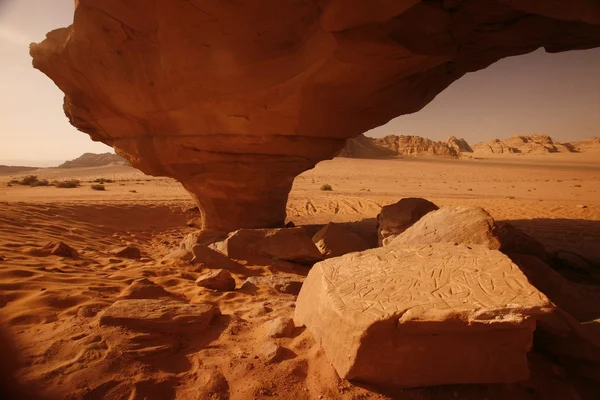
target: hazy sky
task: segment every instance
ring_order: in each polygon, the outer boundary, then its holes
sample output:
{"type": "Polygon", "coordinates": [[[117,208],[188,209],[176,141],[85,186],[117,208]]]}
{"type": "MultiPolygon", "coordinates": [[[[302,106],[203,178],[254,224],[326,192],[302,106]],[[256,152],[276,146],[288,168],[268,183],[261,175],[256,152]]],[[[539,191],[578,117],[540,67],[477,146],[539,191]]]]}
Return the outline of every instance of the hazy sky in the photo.
{"type": "MultiPolygon", "coordinates": [[[[464,138],[471,143],[517,134],[534,133],[547,133],[558,140],[567,141],[600,136],[600,49],[546,55],[542,50],[526,56],[502,60],[486,70],[468,75],[454,84],[420,112],[395,119],[386,125],[369,132],[370,136],[382,136],[386,134],[413,134],[440,140],[450,135],[464,138]]],[[[73,0],[0,0],[0,164],[27,161],[32,165],[74,158],[85,152],[110,152],[110,147],[91,141],[88,136],[74,129],[62,112],[62,94],[46,76],[32,68],[28,50],[28,43],[42,41],[47,31],[69,25],[72,19],[73,0]]]]}

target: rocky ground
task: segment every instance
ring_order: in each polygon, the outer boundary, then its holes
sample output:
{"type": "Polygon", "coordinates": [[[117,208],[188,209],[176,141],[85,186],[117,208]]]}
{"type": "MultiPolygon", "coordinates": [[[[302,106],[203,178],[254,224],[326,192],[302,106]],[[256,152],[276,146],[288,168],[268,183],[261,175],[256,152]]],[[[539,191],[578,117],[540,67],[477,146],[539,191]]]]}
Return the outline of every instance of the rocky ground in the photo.
{"type": "MultiPolygon", "coordinates": [[[[596,320],[600,315],[597,244],[600,239],[600,160],[578,154],[475,160],[375,160],[333,159],[298,177],[288,203],[288,220],[301,228],[267,232],[239,233],[226,239],[217,235],[193,236],[198,213],[180,185],[169,179],[148,177],[127,166],[64,170],[50,169],[32,172],[45,179],[80,179],[80,188],[0,186],[0,317],[20,356],[17,378],[35,393],[34,397],[102,399],[224,399],[228,398],[385,399],[590,399],[598,397],[598,347],[594,343],[596,320]],[[384,271],[388,266],[376,267],[375,258],[393,257],[408,268],[419,264],[411,257],[455,252],[438,248],[446,242],[462,242],[473,249],[457,249],[456,259],[494,259],[495,276],[505,276],[509,269],[519,283],[514,295],[535,294],[537,300],[518,300],[528,309],[499,308],[502,327],[522,324],[523,332],[533,329],[532,319],[539,319],[527,364],[523,358],[529,336],[512,339],[506,358],[491,364],[517,366],[509,373],[492,369],[493,381],[520,380],[516,383],[451,385],[404,389],[392,388],[376,379],[387,371],[377,370],[381,357],[368,361],[375,373],[361,371],[361,357],[346,365],[336,358],[342,343],[356,349],[350,341],[330,340],[344,333],[345,319],[320,327],[318,315],[327,315],[327,301],[315,301],[330,295],[319,291],[319,276],[326,276],[338,260],[356,270],[359,288],[372,277],[360,265],[384,271]],[[423,197],[435,204],[408,222],[401,212],[387,212],[378,233],[377,218],[383,207],[408,197],[423,197]],[[447,225],[447,214],[454,215],[453,225],[470,228],[440,231],[436,237],[418,235],[424,226],[447,225]],[[466,219],[455,207],[482,207],[486,210],[466,219]],[[90,190],[91,183],[98,178],[112,179],[104,191],[90,190]],[[357,257],[344,252],[375,247],[387,240],[388,244],[357,257]],[[302,286],[316,259],[334,257],[312,268],[309,285],[302,286]],[[565,312],[554,311],[544,294],[565,312]],[[333,191],[319,190],[328,183],[333,191]],[[471,234],[449,237],[459,231],[471,234]]],[[[479,360],[465,357],[451,367],[464,372],[447,378],[440,365],[456,356],[449,349],[464,342],[446,342],[433,353],[395,357],[410,374],[410,358],[431,360],[419,366],[428,380],[409,382],[401,373],[397,385],[426,385],[484,379],[467,373],[479,360]]],[[[486,277],[477,275],[487,298],[504,298],[509,292],[488,287],[486,277]]],[[[471,327],[474,316],[471,306],[453,307],[465,313],[456,322],[471,327]]],[[[404,336],[418,317],[405,316],[400,321],[404,336]]],[[[484,353],[498,344],[483,334],[484,353]]],[[[430,262],[443,272],[455,262],[430,262]]],[[[349,298],[364,307],[370,294],[349,298]]],[[[479,309],[484,301],[475,294],[468,303],[479,309]]],[[[435,297],[427,297],[427,304],[443,310],[435,297]]],[[[441,297],[447,302],[461,291],[452,291],[441,297]]],[[[373,309],[384,310],[392,306],[385,302],[373,309]]],[[[393,301],[393,308],[411,302],[393,301]]],[[[386,287],[387,281],[370,287],[386,287]]],[[[423,299],[415,292],[411,299],[423,299]]]]}

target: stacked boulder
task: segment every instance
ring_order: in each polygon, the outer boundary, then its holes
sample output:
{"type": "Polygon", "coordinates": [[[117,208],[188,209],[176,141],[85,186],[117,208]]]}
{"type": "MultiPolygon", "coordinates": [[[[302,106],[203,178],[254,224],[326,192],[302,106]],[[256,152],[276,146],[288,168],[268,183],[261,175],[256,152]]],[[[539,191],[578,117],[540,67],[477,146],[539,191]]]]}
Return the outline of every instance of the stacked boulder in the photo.
{"type": "Polygon", "coordinates": [[[439,207],[423,199],[404,199],[393,205],[384,207],[378,218],[378,234],[381,247],[325,260],[314,265],[304,282],[297,301],[295,315],[296,325],[305,325],[325,351],[329,359],[341,377],[385,386],[412,387],[464,383],[516,382],[529,378],[527,354],[531,348],[537,320],[552,313],[553,306],[546,296],[530,283],[519,267],[505,254],[498,250],[503,248],[500,233],[508,250],[523,251],[528,237],[512,227],[499,228],[489,213],[478,207],[439,207]]]}

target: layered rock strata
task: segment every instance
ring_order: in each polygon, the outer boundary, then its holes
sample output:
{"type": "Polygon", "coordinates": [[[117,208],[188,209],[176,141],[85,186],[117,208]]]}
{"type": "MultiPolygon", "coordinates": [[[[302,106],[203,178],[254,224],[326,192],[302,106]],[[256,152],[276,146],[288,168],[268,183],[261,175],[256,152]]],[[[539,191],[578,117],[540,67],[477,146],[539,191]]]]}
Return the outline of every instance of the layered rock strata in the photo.
{"type": "Polygon", "coordinates": [[[528,53],[544,46],[549,53],[600,46],[600,8],[596,0],[553,1],[515,0],[420,1],[279,0],[219,2],[205,0],[107,1],[76,0],[72,26],[51,31],[43,42],[30,47],[34,67],[49,76],[65,94],[63,109],[72,124],[95,140],[112,146],[134,166],[149,174],[173,177],[181,182],[199,204],[202,227],[223,231],[284,225],[286,200],[295,176],[339,152],[345,140],[382,124],[397,116],[418,111],[453,82],[469,72],[482,69],[504,57],[528,53]]]}

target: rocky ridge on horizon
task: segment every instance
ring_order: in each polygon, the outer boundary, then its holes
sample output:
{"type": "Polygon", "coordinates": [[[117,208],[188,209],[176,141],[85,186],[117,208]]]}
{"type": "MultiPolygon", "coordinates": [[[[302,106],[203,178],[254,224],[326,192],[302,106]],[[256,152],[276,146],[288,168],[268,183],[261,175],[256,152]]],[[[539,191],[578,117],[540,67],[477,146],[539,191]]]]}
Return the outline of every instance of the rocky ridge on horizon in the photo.
{"type": "Polygon", "coordinates": [[[563,143],[553,140],[548,134],[530,134],[528,135],[513,135],[506,139],[494,139],[487,142],[476,143],[472,146],[464,139],[451,136],[444,141],[434,141],[419,136],[405,135],[388,135],[382,138],[373,138],[362,135],[348,140],[344,149],[339,153],[338,157],[359,158],[385,158],[401,156],[411,156],[415,157],[426,156],[454,158],[461,158],[464,153],[473,154],[538,154],[561,153],[600,153],[600,138],[593,138],[575,142],[567,142],[563,143]],[[384,151],[378,153],[377,148],[384,151]]]}
{"type": "Polygon", "coordinates": [[[72,160],[66,161],[58,166],[58,168],[73,168],[96,167],[105,166],[113,164],[120,165],[128,165],[127,161],[119,155],[114,153],[110,153],[85,153],[79,157],[72,160]]]}

